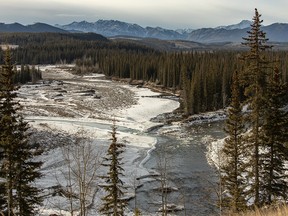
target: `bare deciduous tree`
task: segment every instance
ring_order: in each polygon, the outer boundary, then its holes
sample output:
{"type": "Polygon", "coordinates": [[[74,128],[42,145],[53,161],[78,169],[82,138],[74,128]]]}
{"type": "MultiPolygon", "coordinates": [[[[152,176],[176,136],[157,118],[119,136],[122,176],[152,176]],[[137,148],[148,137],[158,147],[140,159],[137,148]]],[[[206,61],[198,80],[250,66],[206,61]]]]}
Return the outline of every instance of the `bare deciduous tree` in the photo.
{"type": "Polygon", "coordinates": [[[160,150],[157,154],[157,166],[156,168],[158,172],[158,174],[155,178],[159,183],[160,185],[158,189],[160,193],[160,203],[161,205],[158,211],[162,212],[162,216],[166,216],[171,209],[170,210],[169,199],[169,195],[172,191],[174,189],[170,186],[169,181],[169,176],[168,172],[170,168],[173,159],[172,156],[168,156],[168,147],[165,145],[161,145],[163,146],[159,146],[160,150]]]}
{"type": "Polygon", "coordinates": [[[92,201],[94,198],[94,194],[96,193],[97,187],[95,182],[97,178],[97,172],[101,164],[101,151],[93,142],[93,141],[83,129],[76,133],[72,143],[62,146],[62,152],[67,168],[65,175],[64,175],[67,182],[67,196],[69,200],[70,210],[71,215],[74,215],[75,209],[75,200],[79,201],[80,216],[87,216],[87,209],[88,201],[92,201]]]}

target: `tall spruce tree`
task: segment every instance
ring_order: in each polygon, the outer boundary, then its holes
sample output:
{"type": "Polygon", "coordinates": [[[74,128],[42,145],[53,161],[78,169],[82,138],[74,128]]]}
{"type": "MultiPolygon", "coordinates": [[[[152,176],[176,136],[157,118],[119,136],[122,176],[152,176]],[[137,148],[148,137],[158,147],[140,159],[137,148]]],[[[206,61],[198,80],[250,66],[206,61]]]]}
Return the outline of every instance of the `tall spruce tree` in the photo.
{"type": "Polygon", "coordinates": [[[3,190],[1,190],[1,196],[4,201],[2,204],[1,209],[5,209],[7,211],[7,215],[34,215],[34,210],[36,205],[41,203],[41,200],[39,196],[39,190],[31,184],[40,176],[39,169],[42,163],[34,160],[36,155],[41,153],[38,146],[29,142],[28,126],[19,113],[21,107],[18,101],[16,101],[17,95],[16,91],[18,88],[13,83],[14,74],[10,51],[11,50],[7,49],[4,61],[5,63],[2,67],[0,78],[0,137],[1,159],[1,165],[0,176],[3,180],[3,190]]]}
{"type": "Polygon", "coordinates": [[[288,112],[282,108],[286,105],[284,98],[288,91],[288,84],[281,82],[281,75],[278,68],[275,68],[274,73],[270,76],[267,88],[266,96],[264,125],[263,126],[262,133],[265,149],[265,153],[263,153],[263,174],[265,181],[262,191],[263,197],[263,201],[265,204],[269,204],[282,198],[283,201],[286,201],[288,197],[287,169],[284,163],[288,161],[288,148],[284,145],[288,143],[288,112]]]}
{"type": "Polygon", "coordinates": [[[14,135],[18,143],[16,148],[14,154],[18,156],[15,164],[17,172],[16,173],[15,189],[16,193],[14,198],[17,203],[18,215],[34,215],[36,206],[42,204],[42,199],[39,193],[40,191],[33,183],[37,179],[41,177],[39,170],[42,165],[42,161],[36,161],[35,157],[40,155],[42,153],[42,149],[40,148],[39,144],[29,142],[29,137],[28,128],[27,122],[23,121],[22,116],[18,120],[18,130],[15,130],[14,135]]]}
{"type": "Polygon", "coordinates": [[[2,209],[7,209],[7,214],[12,216],[15,205],[13,197],[13,191],[14,181],[16,178],[16,172],[13,154],[16,145],[14,139],[14,129],[17,122],[17,118],[16,113],[19,109],[19,104],[15,101],[17,88],[13,84],[12,80],[13,74],[10,53],[9,49],[7,49],[5,59],[4,58],[5,63],[2,67],[0,79],[1,88],[0,97],[0,116],[1,114],[0,125],[1,128],[0,133],[0,144],[2,152],[1,164],[1,168],[0,173],[4,183],[4,188],[2,195],[4,199],[4,206],[2,206],[2,209]]]}
{"type": "Polygon", "coordinates": [[[222,200],[224,207],[229,207],[229,211],[236,212],[244,210],[246,208],[245,193],[244,194],[245,186],[245,177],[244,177],[246,170],[245,168],[246,166],[243,160],[245,157],[245,146],[243,142],[242,136],[245,131],[244,120],[241,107],[240,98],[240,89],[238,75],[236,71],[233,76],[233,80],[231,88],[232,95],[230,105],[228,109],[228,118],[226,122],[225,129],[228,135],[224,142],[223,152],[223,156],[225,156],[225,160],[224,164],[221,168],[223,187],[225,194],[223,201],[222,200]]]}
{"type": "Polygon", "coordinates": [[[123,183],[120,178],[123,174],[124,169],[122,167],[123,163],[121,161],[122,158],[120,156],[124,151],[123,149],[125,145],[117,142],[116,131],[115,121],[112,126],[111,141],[112,141],[108,150],[107,157],[104,158],[103,166],[110,168],[106,176],[101,177],[105,180],[106,184],[100,186],[107,192],[106,196],[102,198],[103,202],[101,209],[100,207],[100,212],[106,215],[120,216],[124,216],[124,209],[127,204],[123,199],[124,192],[124,188],[123,183]]]}
{"type": "Polygon", "coordinates": [[[249,163],[252,166],[248,176],[252,184],[249,191],[250,192],[250,196],[254,201],[254,206],[260,206],[262,202],[260,195],[261,185],[261,181],[260,170],[262,165],[261,160],[260,150],[263,146],[260,131],[263,124],[264,107],[265,103],[264,97],[267,85],[266,83],[267,73],[270,62],[265,57],[265,50],[272,48],[266,44],[267,40],[266,35],[261,29],[261,22],[262,24],[261,16],[255,8],[255,14],[253,18],[253,22],[247,38],[242,38],[246,41],[243,44],[249,47],[250,49],[247,55],[244,55],[244,59],[246,64],[245,69],[242,74],[242,83],[245,88],[246,103],[251,111],[248,114],[247,120],[251,126],[251,132],[246,141],[251,144],[251,150],[252,154],[249,163]]]}

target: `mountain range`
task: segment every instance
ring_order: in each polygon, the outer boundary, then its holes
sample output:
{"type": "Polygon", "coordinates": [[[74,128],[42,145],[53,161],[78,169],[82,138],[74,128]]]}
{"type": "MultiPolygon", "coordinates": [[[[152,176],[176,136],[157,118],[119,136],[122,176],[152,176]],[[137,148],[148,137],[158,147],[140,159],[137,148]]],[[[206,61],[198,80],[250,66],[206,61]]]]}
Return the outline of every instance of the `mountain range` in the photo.
{"type": "Polygon", "coordinates": [[[144,28],[137,24],[134,24],[123,22],[116,20],[99,20],[92,23],[86,21],[76,22],[66,25],[56,25],[57,27],[68,31],[89,32],[94,32],[108,37],[123,36],[153,38],[163,39],[165,40],[182,39],[186,38],[183,35],[176,31],[162,28],[160,27],[148,27],[144,28]]]}
{"type": "MultiPolygon", "coordinates": [[[[244,20],[237,24],[215,27],[217,28],[202,28],[194,30],[188,29],[184,29],[172,30],[166,29],[159,27],[141,27],[140,25],[123,22],[116,20],[99,20],[95,22],[89,22],[85,21],[79,22],[75,22],[65,25],[55,25],[59,28],[63,29],[67,31],[77,32],[94,32],[103,35],[107,37],[118,37],[122,36],[146,38],[155,38],[165,40],[186,40],[203,43],[239,42],[243,41],[242,38],[246,36],[252,22],[247,20],[244,20]]],[[[270,25],[261,27],[266,32],[269,39],[274,42],[288,42],[288,24],[282,23],[275,23],[270,25]]]]}
{"type": "Polygon", "coordinates": [[[67,33],[67,31],[44,23],[36,23],[31,25],[27,25],[25,26],[19,23],[14,23],[10,24],[0,23],[0,32],[50,32],[67,33]]]}
{"type": "MultiPolygon", "coordinates": [[[[57,25],[53,26],[43,23],[37,23],[25,26],[18,23],[8,24],[0,23],[0,32],[58,32],[62,33],[73,32],[92,32],[100,34],[107,37],[128,38],[126,37],[139,38],[154,38],[164,40],[185,40],[203,43],[213,43],[230,42],[237,43],[243,41],[242,37],[247,36],[247,32],[250,27],[251,21],[244,20],[237,24],[215,27],[217,28],[202,28],[194,30],[190,29],[184,29],[172,30],[159,27],[143,27],[137,24],[133,24],[116,20],[99,20],[95,22],[86,22],[88,21],[75,22],[65,25],[57,25]]],[[[262,26],[262,30],[267,33],[267,37],[270,41],[277,42],[288,42],[288,24],[284,23],[276,23],[266,26],[262,26]]]]}

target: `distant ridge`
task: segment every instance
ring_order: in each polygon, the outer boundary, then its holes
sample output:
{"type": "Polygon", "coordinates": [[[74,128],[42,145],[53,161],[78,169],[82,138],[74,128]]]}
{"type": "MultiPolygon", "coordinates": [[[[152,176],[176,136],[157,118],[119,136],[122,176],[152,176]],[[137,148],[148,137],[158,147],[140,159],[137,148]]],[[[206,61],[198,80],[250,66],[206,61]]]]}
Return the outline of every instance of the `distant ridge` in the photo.
{"type": "Polygon", "coordinates": [[[0,23],[0,32],[25,32],[26,28],[24,25],[17,23],[10,24],[0,23]]]}
{"type": "Polygon", "coordinates": [[[155,38],[168,40],[173,39],[184,39],[183,35],[176,31],[171,30],[158,27],[154,28],[152,27],[148,27],[144,28],[137,24],[133,24],[120,21],[116,20],[99,20],[95,22],[80,21],[82,22],[73,22],[69,24],[65,25],[55,25],[59,28],[61,28],[67,31],[73,31],[92,32],[96,33],[101,34],[108,37],[119,36],[126,36],[151,38],[155,38]]]}
{"type": "Polygon", "coordinates": [[[43,32],[66,33],[68,32],[60,28],[43,23],[37,23],[30,25],[25,26],[21,24],[17,23],[8,24],[2,23],[0,23],[0,32],[43,32]]]}
{"type": "MultiPolygon", "coordinates": [[[[25,26],[21,24],[17,23],[8,24],[0,23],[0,32],[38,32],[77,33],[95,33],[100,34],[106,37],[120,37],[148,38],[152,38],[164,40],[186,40],[201,43],[221,43],[226,42],[239,43],[243,41],[243,37],[247,36],[247,32],[250,27],[251,21],[244,20],[237,24],[215,27],[217,28],[202,28],[194,30],[190,29],[182,29],[172,30],[159,27],[142,27],[137,24],[133,24],[116,20],[99,20],[95,22],[86,22],[88,21],[75,22],[65,25],[57,25],[53,26],[43,23],[37,23],[25,26]]],[[[277,42],[288,42],[288,23],[275,23],[270,25],[261,27],[267,34],[268,41],[277,42]]]]}
{"type": "Polygon", "coordinates": [[[217,29],[224,29],[228,30],[239,29],[244,29],[249,28],[252,23],[252,21],[246,20],[242,20],[240,23],[236,24],[234,24],[226,26],[221,26],[214,28],[217,29]]]}
{"type": "MultiPolygon", "coordinates": [[[[188,35],[186,39],[189,40],[197,42],[206,43],[229,42],[243,42],[243,37],[247,37],[247,32],[250,28],[239,29],[235,29],[215,28],[202,28],[204,29],[200,29],[193,31],[189,34],[188,35]]],[[[288,24],[284,23],[276,23],[266,26],[262,26],[262,30],[266,33],[266,37],[272,42],[288,42],[288,24]]]]}
{"type": "MultiPolygon", "coordinates": [[[[89,32],[94,32],[103,35],[107,37],[124,36],[131,37],[152,38],[168,40],[186,40],[193,41],[201,43],[217,43],[228,42],[239,43],[243,41],[242,38],[246,36],[252,22],[248,20],[243,20],[239,23],[225,26],[221,26],[214,28],[203,28],[194,30],[188,29],[183,29],[172,30],[166,29],[159,27],[146,27],[144,28],[139,25],[123,22],[116,20],[99,20],[95,22],[89,22],[85,21],[79,22],[75,22],[65,25],[55,25],[59,28],[61,28],[67,31],[76,32],[74,31],[89,32]]],[[[262,27],[265,32],[267,32],[267,36],[270,41],[277,42],[288,42],[288,24],[274,23],[274,24],[267,26],[262,27]]]]}

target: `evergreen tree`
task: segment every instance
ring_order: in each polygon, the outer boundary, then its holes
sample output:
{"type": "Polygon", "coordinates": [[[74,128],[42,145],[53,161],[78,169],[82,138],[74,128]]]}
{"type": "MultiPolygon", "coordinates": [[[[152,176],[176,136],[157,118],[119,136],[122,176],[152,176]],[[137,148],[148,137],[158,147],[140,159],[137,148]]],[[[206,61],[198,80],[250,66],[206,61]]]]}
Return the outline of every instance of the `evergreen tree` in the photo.
{"type": "Polygon", "coordinates": [[[267,40],[265,36],[266,35],[261,29],[261,24],[264,20],[260,20],[261,15],[258,12],[255,8],[255,14],[253,18],[253,22],[251,25],[251,31],[248,31],[248,38],[243,38],[246,42],[242,43],[250,48],[250,50],[248,54],[244,56],[244,59],[247,64],[246,69],[242,74],[242,83],[245,88],[245,95],[247,98],[246,103],[251,110],[248,115],[248,121],[251,125],[251,133],[248,138],[247,142],[251,144],[252,150],[251,148],[252,155],[251,155],[249,164],[251,164],[251,171],[249,175],[251,181],[250,194],[251,198],[253,197],[255,207],[256,206],[260,206],[261,202],[260,197],[261,180],[262,182],[263,180],[260,175],[261,161],[260,149],[263,147],[260,132],[263,122],[264,108],[265,102],[264,98],[266,87],[267,68],[269,68],[269,64],[270,62],[265,59],[265,55],[264,51],[271,47],[266,44],[267,40]]]}
{"type": "Polygon", "coordinates": [[[103,202],[101,209],[100,207],[100,212],[106,215],[120,216],[124,214],[124,207],[128,204],[123,200],[124,190],[123,183],[120,178],[123,174],[124,169],[122,167],[123,163],[121,163],[121,159],[120,155],[124,152],[123,147],[124,149],[125,145],[117,142],[116,132],[116,128],[115,123],[113,123],[111,135],[112,136],[111,141],[112,141],[108,150],[107,157],[104,158],[103,166],[109,167],[109,172],[108,170],[107,176],[103,176],[107,184],[103,185],[102,186],[107,193],[107,195],[102,198],[103,202]]]}
{"type": "Polygon", "coordinates": [[[243,160],[245,157],[245,146],[242,139],[243,134],[245,131],[244,121],[240,101],[240,89],[238,75],[236,71],[233,76],[233,82],[231,88],[232,96],[230,106],[228,109],[228,118],[225,127],[225,131],[229,134],[224,143],[223,151],[225,159],[223,167],[220,168],[222,174],[221,178],[223,183],[223,188],[225,192],[225,196],[223,200],[223,205],[233,212],[242,211],[246,206],[245,195],[244,191],[245,187],[245,180],[244,175],[246,171],[245,164],[243,160]]]}
{"type": "Polygon", "coordinates": [[[29,133],[27,133],[28,129],[29,129],[27,123],[23,121],[22,117],[19,118],[18,127],[19,127],[18,131],[15,131],[14,135],[18,142],[17,147],[13,153],[18,156],[16,163],[16,171],[17,169],[15,186],[16,192],[14,200],[17,201],[18,215],[33,215],[35,206],[41,205],[42,199],[39,194],[40,190],[32,184],[35,180],[40,178],[41,174],[39,170],[43,163],[39,161],[35,161],[35,157],[40,155],[42,152],[42,150],[38,144],[29,142],[29,133]]]}
{"type": "Polygon", "coordinates": [[[12,215],[16,214],[21,215],[34,215],[34,207],[42,202],[38,194],[39,190],[31,184],[40,176],[39,169],[42,163],[40,162],[35,162],[34,158],[41,153],[38,146],[29,142],[28,126],[26,122],[24,122],[23,118],[18,111],[22,108],[16,99],[17,95],[16,91],[18,88],[13,84],[14,72],[9,49],[7,49],[5,59],[4,58],[5,64],[2,68],[0,76],[0,145],[2,151],[0,176],[4,181],[4,189],[1,194],[5,201],[3,204],[2,209],[6,209],[8,215],[12,215]]]}
{"type": "Polygon", "coordinates": [[[265,109],[265,116],[263,128],[263,137],[265,149],[265,152],[263,156],[263,171],[262,175],[264,176],[265,182],[263,186],[263,201],[266,204],[270,204],[281,197],[284,201],[287,200],[288,186],[287,179],[288,175],[286,173],[288,169],[285,166],[285,164],[288,160],[288,149],[285,145],[285,143],[288,143],[288,112],[283,109],[286,104],[284,98],[288,91],[287,84],[281,82],[281,75],[278,68],[275,68],[273,76],[270,76],[267,88],[265,109]]]}
{"type": "Polygon", "coordinates": [[[191,108],[192,108],[191,102],[192,104],[191,92],[190,94],[191,88],[191,72],[187,70],[187,68],[183,65],[181,70],[182,82],[181,101],[181,105],[183,108],[184,114],[186,115],[190,115],[192,112],[191,108]]]}
{"type": "Polygon", "coordinates": [[[1,114],[0,125],[1,128],[0,133],[0,144],[2,151],[1,166],[0,175],[3,179],[5,183],[5,188],[2,195],[5,201],[5,204],[3,209],[7,208],[8,215],[12,215],[14,207],[13,191],[14,181],[16,178],[15,159],[13,152],[17,143],[14,139],[14,134],[15,124],[17,127],[17,117],[16,113],[19,109],[19,103],[15,102],[16,94],[17,87],[14,86],[12,81],[13,73],[13,67],[11,63],[10,51],[7,48],[5,59],[5,64],[6,65],[2,66],[0,81],[1,86],[0,99],[0,116],[1,114]]]}

